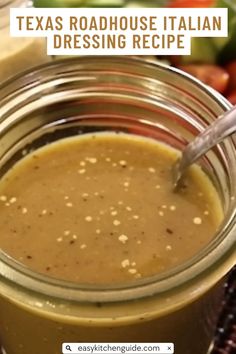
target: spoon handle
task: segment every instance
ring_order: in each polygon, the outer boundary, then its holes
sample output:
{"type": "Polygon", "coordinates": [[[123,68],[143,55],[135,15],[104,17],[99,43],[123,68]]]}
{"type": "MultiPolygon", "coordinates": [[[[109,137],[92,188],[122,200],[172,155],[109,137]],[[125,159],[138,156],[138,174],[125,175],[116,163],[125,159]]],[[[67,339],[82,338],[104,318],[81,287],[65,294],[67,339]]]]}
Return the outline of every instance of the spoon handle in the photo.
{"type": "Polygon", "coordinates": [[[233,134],[236,130],[236,107],[234,107],[225,113],[217,119],[206,129],[200,134],[190,143],[188,144],[183,153],[181,158],[177,164],[175,168],[175,185],[177,185],[180,179],[186,168],[192,164],[214,146],[220,142],[225,138],[233,134]]]}

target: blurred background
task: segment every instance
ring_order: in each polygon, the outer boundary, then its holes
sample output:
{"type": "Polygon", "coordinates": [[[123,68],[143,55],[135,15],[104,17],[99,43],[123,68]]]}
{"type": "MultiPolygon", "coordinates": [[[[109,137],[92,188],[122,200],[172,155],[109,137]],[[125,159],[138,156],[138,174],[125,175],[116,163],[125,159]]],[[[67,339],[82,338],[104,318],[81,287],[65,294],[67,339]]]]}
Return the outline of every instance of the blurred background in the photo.
{"type": "Polygon", "coordinates": [[[181,56],[163,58],[159,57],[160,60],[164,59],[171,64],[191,74],[223,94],[234,104],[236,104],[236,0],[34,0],[34,7],[88,7],[92,8],[101,7],[106,7],[117,8],[123,7],[127,8],[148,7],[156,8],[161,7],[168,7],[173,8],[180,7],[187,7],[191,8],[202,7],[206,8],[213,7],[224,7],[228,8],[229,18],[229,33],[228,38],[192,38],[192,55],[179,57],[181,56]]]}
{"type": "MultiPolygon", "coordinates": [[[[227,7],[229,15],[229,33],[227,38],[194,38],[192,41],[192,54],[189,56],[160,57],[154,56],[148,59],[156,61],[163,61],[168,64],[179,68],[193,75],[203,82],[221,93],[231,101],[231,103],[236,105],[236,0],[32,0],[35,7],[48,7],[52,8],[59,7],[88,7],[92,8],[103,7],[110,7],[115,9],[123,7],[127,8],[148,7],[154,8],[163,7],[175,8],[176,7],[187,7],[191,8],[202,7],[206,8],[206,14],[209,7],[227,7]]],[[[16,0],[0,0],[0,84],[6,80],[23,71],[37,65],[57,59],[58,58],[46,56],[46,44],[44,39],[40,38],[12,38],[9,34],[9,7],[14,7],[16,0]]],[[[223,311],[220,319],[218,329],[216,333],[215,344],[212,354],[236,354],[236,268],[231,274],[225,287],[226,294],[223,311]]],[[[29,0],[17,0],[18,4],[24,3],[31,4],[29,0]]]]}

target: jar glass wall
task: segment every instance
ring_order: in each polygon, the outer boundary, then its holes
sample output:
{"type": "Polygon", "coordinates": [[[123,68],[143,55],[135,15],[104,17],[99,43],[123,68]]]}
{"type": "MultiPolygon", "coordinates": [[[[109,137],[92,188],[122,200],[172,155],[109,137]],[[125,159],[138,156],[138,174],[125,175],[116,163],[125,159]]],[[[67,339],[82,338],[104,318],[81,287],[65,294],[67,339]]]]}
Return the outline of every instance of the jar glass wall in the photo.
{"type": "Polygon", "coordinates": [[[5,80],[15,75],[36,65],[44,63],[50,60],[50,56],[47,56],[46,49],[46,43],[45,39],[39,38],[15,38],[10,36],[10,8],[25,7],[32,7],[32,1],[26,0],[2,0],[0,4],[0,83],[5,80]]]}
{"type": "MultiPolygon", "coordinates": [[[[200,163],[219,192],[225,214],[224,221],[213,241],[191,260],[168,272],[125,285],[105,287],[90,287],[60,281],[34,273],[3,254],[0,255],[0,302],[1,340],[8,354],[60,354],[62,342],[174,342],[176,354],[205,354],[211,342],[223,293],[222,285],[225,275],[235,263],[235,243],[236,149],[234,141],[230,137],[206,155],[200,163]]],[[[118,131],[154,138],[180,150],[222,112],[229,108],[229,104],[217,93],[177,70],[132,58],[106,57],[83,57],[78,59],[59,61],[41,68],[9,82],[0,88],[0,176],[4,175],[24,154],[61,138],[81,135],[89,132],[118,131]]]]}

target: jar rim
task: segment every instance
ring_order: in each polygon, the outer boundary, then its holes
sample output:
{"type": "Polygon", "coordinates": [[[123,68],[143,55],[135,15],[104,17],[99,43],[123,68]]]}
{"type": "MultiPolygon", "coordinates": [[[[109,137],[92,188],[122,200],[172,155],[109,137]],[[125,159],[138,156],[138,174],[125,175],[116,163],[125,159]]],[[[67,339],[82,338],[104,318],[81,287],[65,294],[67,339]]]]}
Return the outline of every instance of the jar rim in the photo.
{"type": "MultiPolygon", "coordinates": [[[[209,273],[216,263],[223,259],[227,263],[232,257],[236,231],[236,209],[235,205],[231,215],[212,241],[196,256],[180,265],[164,273],[145,278],[129,283],[121,284],[110,286],[98,286],[78,284],[66,281],[56,279],[34,272],[23,266],[1,252],[0,257],[1,266],[0,271],[0,275],[9,279],[21,285],[27,284],[25,288],[58,298],[65,299],[69,298],[76,301],[107,302],[130,300],[136,298],[140,298],[154,294],[158,294],[173,290],[177,286],[186,286],[187,282],[193,279],[199,279],[207,272],[209,273]]],[[[10,79],[0,87],[0,101],[6,99],[5,90],[11,93],[17,94],[17,90],[13,90],[16,84],[20,92],[25,81],[29,77],[31,84],[35,83],[52,69],[60,66],[64,68],[69,65],[71,71],[73,65],[91,63],[96,62],[97,57],[83,57],[64,60],[60,60],[56,62],[42,65],[36,68],[33,72],[30,70],[23,75],[18,75],[14,78],[10,79]]],[[[99,57],[99,61],[105,63],[108,61],[114,64],[118,61],[124,62],[131,67],[135,65],[145,65],[154,70],[157,69],[170,73],[192,83],[201,91],[203,91],[215,101],[219,105],[221,109],[226,110],[230,108],[228,101],[212,89],[206,86],[199,81],[184,73],[178,69],[132,57],[99,57]]],[[[230,141],[236,160],[236,146],[232,139],[230,141]]],[[[1,125],[1,112],[4,117],[4,104],[0,111],[0,127],[1,125]]],[[[25,88],[27,91],[27,84],[25,88]]]]}

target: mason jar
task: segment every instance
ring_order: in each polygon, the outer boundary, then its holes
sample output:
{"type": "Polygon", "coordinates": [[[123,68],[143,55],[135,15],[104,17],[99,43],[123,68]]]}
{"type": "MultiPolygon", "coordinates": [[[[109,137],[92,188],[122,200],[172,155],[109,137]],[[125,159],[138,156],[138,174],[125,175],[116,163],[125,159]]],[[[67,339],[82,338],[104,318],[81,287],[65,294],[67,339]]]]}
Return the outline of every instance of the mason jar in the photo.
{"type": "MultiPolygon", "coordinates": [[[[136,280],[124,285],[90,286],[58,280],[34,272],[2,252],[0,254],[0,340],[7,354],[60,354],[62,342],[174,342],[176,354],[205,354],[209,352],[223,295],[223,285],[226,274],[235,263],[236,255],[235,241],[236,231],[236,146],[232,138],[228,138],[205,155],[199,162],[217,190],[222,203],[224,219],[213,240],[192,259],[169,271],[146,278],[136,280]]],[[[230,108],[230,104],[220,95],[191,77],[175,69],[136,58],[119,57],[82,57],[74,59],[55,62],[41,67],[9,81],[0,87],[0,176],[4,175],[23,155],[49,143],[65,137],[78,136],[89,132],[118,131],[152,138],[165,143],[181,151],[194,137],[225,111],[230,108]]]]}
{"type": "Polygon", "coordinates": [[[18,73],[36,65],[47,62],[51,58],[47,56],[46,47],[46,43],[45,39],[39,38],[15,38],[10,36],[10,8],[21,8],[32,7],[32,1],[26,0],[1,0],[0,3],[0,73],[0,83],[18,73]]]}

